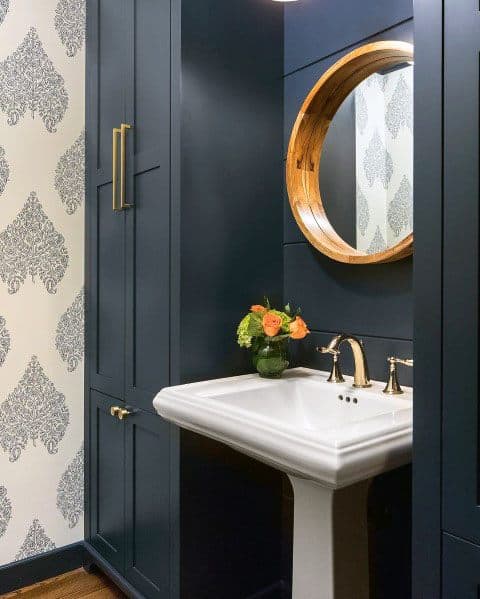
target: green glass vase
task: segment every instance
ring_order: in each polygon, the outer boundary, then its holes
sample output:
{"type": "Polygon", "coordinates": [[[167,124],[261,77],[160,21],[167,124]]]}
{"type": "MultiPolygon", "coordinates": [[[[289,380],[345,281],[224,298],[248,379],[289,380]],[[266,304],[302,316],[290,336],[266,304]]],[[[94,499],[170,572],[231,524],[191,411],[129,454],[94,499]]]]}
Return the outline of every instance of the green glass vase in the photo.
{"type": "Polygon", "coordinates": [[[252,348],[253,352],[253,364],[261,377],[266,378],[280,378],[282,374],[289,364],[288,357],[288,339],[273,341],[269,338],[257,339],[252,348]]]}

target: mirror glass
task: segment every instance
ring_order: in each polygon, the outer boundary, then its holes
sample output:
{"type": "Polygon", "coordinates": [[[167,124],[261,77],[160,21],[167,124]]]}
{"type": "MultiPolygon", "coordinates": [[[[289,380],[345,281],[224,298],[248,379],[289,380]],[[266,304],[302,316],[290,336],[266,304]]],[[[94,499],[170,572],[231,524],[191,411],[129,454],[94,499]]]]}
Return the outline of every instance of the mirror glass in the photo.
{"type": "Polygon", "coordinates": [[[386,71],[375,73],[360,83],[343,102],[332,121],[327,134],[320,162],[320,188],[322,200],[329,221],[338,234],[351,246],[359,251],[374,254],[394,246],[413,231],[413,63],[404,63],[386,71]]]}

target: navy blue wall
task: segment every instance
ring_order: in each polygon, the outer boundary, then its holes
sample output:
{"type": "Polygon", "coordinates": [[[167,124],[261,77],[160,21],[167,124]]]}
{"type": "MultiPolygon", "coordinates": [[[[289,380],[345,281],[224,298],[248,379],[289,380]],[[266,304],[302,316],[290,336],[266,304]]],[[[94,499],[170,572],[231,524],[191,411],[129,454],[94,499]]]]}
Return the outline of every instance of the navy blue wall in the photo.
{"type": "MultiPolygon", "coordinates": [[[[347,332],[360,336],[365,344],[372,377],[385,381],[387,374],[386,358],[390,355],[412,357],[413,320],[412,259],[384,265],[357,266],[338,263],[325,257],[307,243],[291,214],[287,198],[285,193],[284,244],[284,299],[300,306],[313,333],[305,343],[295,346],[296,359],[301,363],[323,369],[329,369],[330,359],[314,351],[314,346],[325,344],[335,332],[347,332]]],[[[333,1],[302,0],[286,5],[285,13],[284,120],[284,150],[285,154],[293,124],[304,98],[326,69],[352,49],[367,42],[392,39],[413,42],[413,8],[411,0],[339,0],[333,1]]],[[[342,358],[342,368],[347,373],[352,374],[352,358],[346,350],[342,358]]],[[[402,369],[401,380],[406,384],[412,384],[411,369],[402,369]]],[[[328,184],[333,186],[342,173],[333,170],[323,175],[332,179],[328,184]]]]}

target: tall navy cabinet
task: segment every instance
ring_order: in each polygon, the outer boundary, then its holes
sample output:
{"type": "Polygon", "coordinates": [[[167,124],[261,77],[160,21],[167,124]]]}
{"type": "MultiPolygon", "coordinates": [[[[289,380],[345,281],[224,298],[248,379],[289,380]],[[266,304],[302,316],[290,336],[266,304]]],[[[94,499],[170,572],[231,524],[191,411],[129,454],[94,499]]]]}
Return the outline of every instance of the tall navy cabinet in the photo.
{"type": "Polygon", "coordinates": [[[137,590],[146,596],[167,597],[170,589],[170,524],[169,425],[152,415],[152,398],[158,390],[169,383],[169,354],[168,321],[169,312],[170,110],[170,1],[92,0],[88,6],[88,111],[87,115],[88,201],[88,288],[89,474],[89,541],[94,549],[137,590]],[[126,410],[123,420],[111,415],[112,408],[126,410]]]}
{"type": "Polygon", "coordinates": [[[480,12],[478,4],[465,0],[448,0],[445,4],[445,256],[444,276],[445,342],[444,367],[443,511],[444,547],[443,563],[444,597],[450,599],[461,596],[466,599],[477,598],[480,591],[480,508],[479,433],[480,429],[479,392],[479,229],[479,125],[479,88],[480,12]]]}
{"type": "Polygon", "coordinates": [[[479,95],[480,10],[478,2],[471,0],[415,0],[416,41],[415,170],[415,292],[416,314],[415,336],[414,469],[414,582],[413,599],[478,599],[480,591],[480,495],[479,462],[480,451],[479,370],[479,149],[480,142],[479,95]]]}
{"type": "Polygon", "coordinates": [[[234,330],[243,311],[265,294],[280,298],[282,286],[282,112],[283,8],[276,3],[246,0],[87,0],[87,145],[87,246],[86,279],[87,302],[86,437],[86,540],[92,560],[112,576],[131,597],[205,599],[212,596],[243,599],[279,582],[280,569],[276,561],[279,546],[281,493],[276,473],[259,476],[260,465],[228,458],[221,446],[206,444],[168,424],[153,412],[152,399],[166,385],[245,372],[250,366],[235,344],[234,330]],[[226,484],[235,502],[231,513],[226,509],[218,523],[213,515],[198,512],[198,506],[223,508],[221,497],[226,484]],[[228,524],[249,518],[263,540],[253,552],[247,529],[228,524]],[[228,529],[236,532],[235,544],[222,537],[228,529]],[[226,545],[232,548],[227,556],[221,554],[226,545]]]}

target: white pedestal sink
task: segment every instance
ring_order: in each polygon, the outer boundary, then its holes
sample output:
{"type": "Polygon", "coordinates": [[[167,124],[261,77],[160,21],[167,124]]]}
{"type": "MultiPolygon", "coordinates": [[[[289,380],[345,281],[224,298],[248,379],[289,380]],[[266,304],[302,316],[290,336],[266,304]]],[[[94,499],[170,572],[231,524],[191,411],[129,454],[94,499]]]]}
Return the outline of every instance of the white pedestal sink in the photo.
{"type": "Polygon", "coordinates": [[[412,391],[407,388],[402,396],[387,396],[381,393],[384,384],[374,382],[369,389],[354,389],[350,378],[341,384],[327,383],[328,373],[298,367],[287,372],[282,379],[271,380],[248,375],[165,388],[155,397],[154,406],[160,415],[182,427],[215,439],[287,473],[294,489],[294,532],[293,599],[369,599],[367,515],[367,498],[369,481],[376,475],[408,463],[411,457],[412,431],[412,391]]]}

